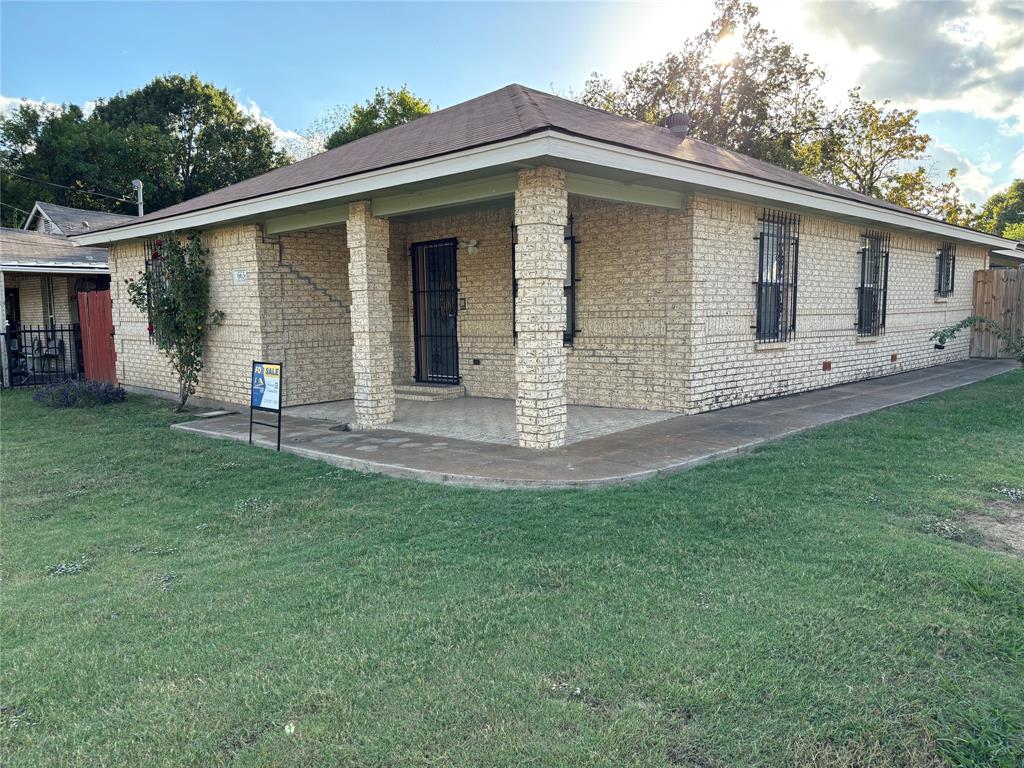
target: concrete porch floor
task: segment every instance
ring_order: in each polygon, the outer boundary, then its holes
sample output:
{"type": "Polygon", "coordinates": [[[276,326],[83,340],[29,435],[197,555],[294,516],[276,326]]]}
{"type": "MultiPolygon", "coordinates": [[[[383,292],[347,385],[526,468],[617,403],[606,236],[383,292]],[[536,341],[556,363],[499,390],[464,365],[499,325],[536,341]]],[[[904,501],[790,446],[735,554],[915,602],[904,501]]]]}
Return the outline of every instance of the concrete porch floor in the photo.
{"type": "MultiPolygon", "coordinates": [[[[428,402],[398,400],[392,430],[435,437],[516,446],[518,441],[515,423],[515,404],[514,400],[472,397],[462,397],[456,399],[428,402]]],[[[581,406],[569,406],[566,442],[570,444],[678,417],[676,413],[630,409],[581,406]]],[[[330,421],[332,425],[355,422],[354,400],[346,400],[285,408],[284,416],[330,421]]]]}
{"type": "MultiPolygon", "coordinates": [[[[969,360],[691,416],[597,408],[570,409],[570,431],[576,420],[576,441],[560,449],[534,451],[503,442],[512,423],[512,402],[472,398],[435,402],[402,402],[394,429],[343,433],[330,428],[341,421],[351,421],[337,404],[286,409],[283,419],[282,450],[352,469],[426,481],[488,487],[585,487],[631,482],[690,468],[715,459],[733,456],[763,444],[819,426],[910,401],[976,382],[1018,367],[1011,360],[969,360]],[[449,422],[445,434],[411,431],[410,424],[426,429],[436,415],[461,406],[472,414],[453,428],[449,422]],[[472,424],[473,409],[490,413],[491,426],[472,424]],[[479,438],[451,436],[460,429],[479,438]],[[617,414],[593,414],[589,411],[623,411],[617,414]],[[480,435],[491,436],[491,441],[481,441],[480,435]]],[[[174,425],[174,429],[212,437],[244,441],[248,440],[248,412],[174,425]]],[[[257,426],[253,442],[264,447],[274,447],[274,430],[257,426]]]]}

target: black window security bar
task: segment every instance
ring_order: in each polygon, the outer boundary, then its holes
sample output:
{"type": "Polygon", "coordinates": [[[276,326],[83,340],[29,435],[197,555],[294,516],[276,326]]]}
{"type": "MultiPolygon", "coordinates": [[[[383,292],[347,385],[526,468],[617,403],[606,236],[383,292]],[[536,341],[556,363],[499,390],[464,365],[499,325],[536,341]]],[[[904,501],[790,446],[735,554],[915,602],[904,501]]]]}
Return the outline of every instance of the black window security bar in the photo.
{"type": "Polygon", "coordinates": [[[155,241],[146,241],[144,245],[145,251],[145,272],[153,277],[147,287],[147,318],[150,344],[157,342],[153,326],[152,302],[153,298],[149,285],[157,285],[162,292],[165,286],[164,263],[160,248],[155,241]]]}
{"type": "Polygon", "coordinates": [[[765,209],[760,220],[760,231],[756,238],[758,245],[758,275],[756,283],[756,340],[763,342],[779,342],[789,340],[796,332],[799,235],[800,218],[794,214],[765,209]]]}
{"type": "Polygon", "coordinates": [[[11,388],[34,387],[84,377],[80,326],[75,323],[65,325],[23,326],[12,328],[3,334],[4,341],[3,352],[7,357],[7,379],[3,385],[11,388]]]}
{"type": "Polygon", "coordinates": [[[936,252],[936,272],[935,293],[936,297],[947,297],[953,294],[954,287],[956,249],[956,243],[944,242],[936,252]]]}
{"type": "Polygon", "coordinates": [[[882,334],[885,328],[889,258],[890,234],[881,232],[868,232],[863,235],[863,245],[860,251],[861,257],[860,284],[858,288],[858,311],[856,327],[860,336],[874,336],[882,334]]]}
{"type": "Polygon", "coordinates": [[[576,286],[577,282],[576,269],[577,246],[579,242],[574,233],[574,216],[570,213],[566,227],[565,240],[567,251],[567,273],[563,284],[566,304],[566,326],[563,338],[565,344],[571,345],[579,330],[576,321],[576,286]]]}
{"type": "MultiPolygon", "coordinates": [[[[570,214],[565,232],[565,241],[567,248],[567,273],[563,283],[566,305],[566,325],[563,337],[564,344],[572,344],[575,337],[579,331],[576,320],[576,301],[575,290],[578,279],[576,273],[576,266],[577,246],[580,241],[574,236],[574,217],[570,214]]],[[[516,322],[516,303],[518,295],[518,282],[516,278],[516,250],[518,243],[518,233],[516,225],[512,225],[512,268],[511,281],[512,303],[512,331],[513,337],[517,337],[516,322]]]]}
{"type": "Polygon", "coordinates": [[[513,338],[517,338],[516,319],[516,305],[518,293],[518,283],[516,277],[516,250],[518,243],[518,231],[515,223],[511,227],[512,238],[511,261],[511,280],[512,302],[512,332],[513,338]]]}

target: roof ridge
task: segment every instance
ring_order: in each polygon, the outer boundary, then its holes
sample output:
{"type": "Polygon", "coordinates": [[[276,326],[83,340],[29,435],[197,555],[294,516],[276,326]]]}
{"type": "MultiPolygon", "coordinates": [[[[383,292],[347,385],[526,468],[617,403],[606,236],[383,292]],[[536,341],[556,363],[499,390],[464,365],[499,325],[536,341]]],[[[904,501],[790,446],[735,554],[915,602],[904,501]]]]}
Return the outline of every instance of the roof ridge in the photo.
{"type": "Polygon", "coordinates": [[[520,124],[520,129],[524,131],[534,130],[540,127],[549,127],[553,124],[541,108],[532,97],[533,90],[514,82],[502,90],[510,90],[513,95],[511,100],[520,124]],[[524,119],[525,113],[530,113],[533,118],[528,124],[524,119]]]}

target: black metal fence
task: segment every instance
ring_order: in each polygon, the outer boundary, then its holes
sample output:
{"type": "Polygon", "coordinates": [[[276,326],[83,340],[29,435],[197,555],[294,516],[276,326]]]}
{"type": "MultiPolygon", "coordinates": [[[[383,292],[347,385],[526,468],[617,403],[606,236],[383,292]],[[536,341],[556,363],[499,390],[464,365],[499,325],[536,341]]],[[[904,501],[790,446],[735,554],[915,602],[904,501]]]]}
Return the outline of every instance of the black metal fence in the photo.
{"type": "Polygon", "coordinates": [[[50,326],[24,326],[8,330],[3,336],[3,353],[6,357],[5,375],[3,385],[10,388],[34,387],[84,376],[81,333],[79,324],[50,326]]]}

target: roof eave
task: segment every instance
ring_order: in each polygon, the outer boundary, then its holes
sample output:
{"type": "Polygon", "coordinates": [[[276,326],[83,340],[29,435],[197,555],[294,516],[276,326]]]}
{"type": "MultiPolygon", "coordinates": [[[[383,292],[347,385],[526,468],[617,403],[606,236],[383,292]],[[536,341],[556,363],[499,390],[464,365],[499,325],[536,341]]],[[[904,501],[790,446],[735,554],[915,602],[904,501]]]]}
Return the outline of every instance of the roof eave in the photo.
{"type": "Polygon", "coordinates": [[[70,240],[79,245],[100,245],[157,235],[171,230],[198,228],[266,215],[299,206],[339,199],[371,198],[377,193],[390,188],[508,164],[548,158],[619,170],[780,204],[790,205],[990,247],[1014,246],[1014,242],[919,215],[771,181],[550,129],[511,139],[391,167],[146,222],[135,223],[96,232],[70,236],[70,240]]]}

